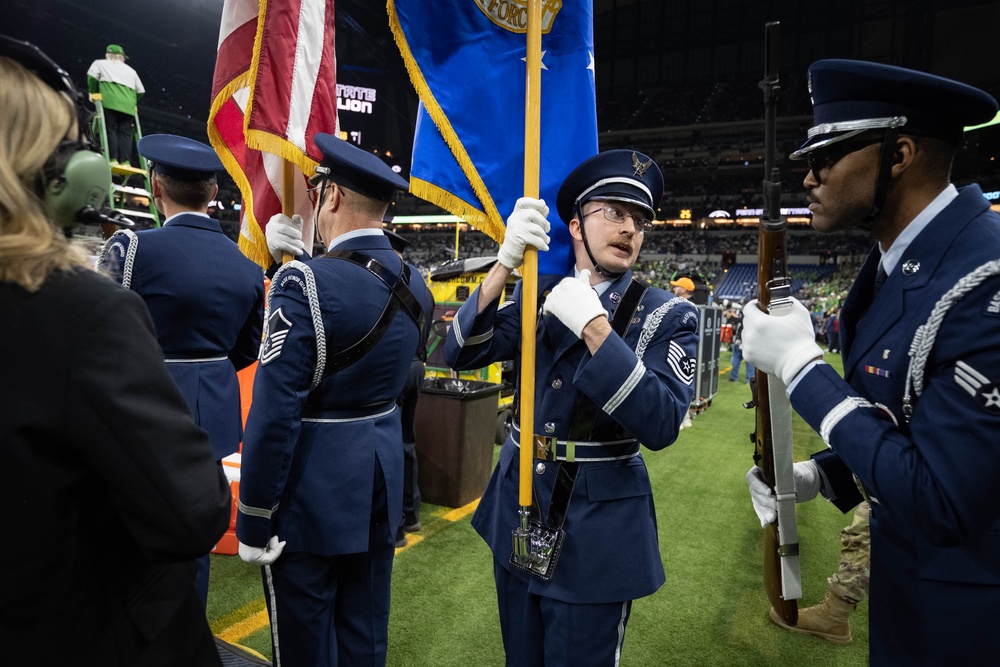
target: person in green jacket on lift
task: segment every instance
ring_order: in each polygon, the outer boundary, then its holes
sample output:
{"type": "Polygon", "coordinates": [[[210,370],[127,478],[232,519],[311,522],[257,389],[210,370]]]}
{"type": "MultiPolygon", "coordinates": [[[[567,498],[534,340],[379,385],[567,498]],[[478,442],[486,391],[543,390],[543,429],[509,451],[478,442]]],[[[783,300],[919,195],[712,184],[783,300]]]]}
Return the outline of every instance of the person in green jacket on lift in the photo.
{"type": "Polygon", "coordinates": [[[88,87],[89,93],[101,93],[107,132],[108,160],[113,164],[131,165],[134,121],[138,101],[145,93],[144,87],[136,71],[125,63],[126,58],[123,48],[116,44],[109,44],[106,49],[105,59],[94,60],[87,73],[88,87]]]}

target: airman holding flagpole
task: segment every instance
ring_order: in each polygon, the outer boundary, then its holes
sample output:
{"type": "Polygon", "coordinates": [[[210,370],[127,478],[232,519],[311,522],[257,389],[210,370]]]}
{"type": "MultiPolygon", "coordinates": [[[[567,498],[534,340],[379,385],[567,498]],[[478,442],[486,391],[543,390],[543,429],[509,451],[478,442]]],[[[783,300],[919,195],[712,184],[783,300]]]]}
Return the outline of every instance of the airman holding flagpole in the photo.
{"type": "MultiPolygon", "coordinates": [[[[314,140],[324,156],[311,182],[319,236],[329,251],[313,260],[287,262],[272,276],[265,331],[243,451],[237,533],[242,559],[260,565],[270,620],[275,663],[287,666],[383,665],[387,651],[390,581],[397,529],[402,519],[403,455],[399,397],[420,344],[422,323],[433,315],[420,305],[431,300],[420,276],[413,276],[382,231],[382,219],[396,190],[405,190],[409,185],[378,158],[330,134],[318,133],[314,140]]],[[[267,224],[268,249],[277,260],[284,252],[302,253],[301,226],[279,213],[267,224]]]]}
{"type": "MultiPolygon", "coordinates": [[[[540,285],[544,315],[530,337],[535,342],[534,431],[528,439],[534,502],[530,502],[526,553],[512,552],[512,531],[518,527],[520,476],[518,461],[524,419],[515,423],[472,522],[492,550],[503,637],[508,666],[612,664],[620,652],[633,599],[654,593],[664,582],[651,488],[639,444],[656,451],[674,442],[693,395],[698,316],[691,302],[634,280],[631,271],[663,191],[662,173],[651,159],[637,151],[615,150],[595,155],[570,172],[559,191],[557,207],[572,236],[575,265],[572,275],[540,285]]],[[[494,266],[456,315],[446,340],[445,359],[456,369],[474,368],[525,354],[520,343],[524,282],[518,283],[509,300],[500,305],[501,290],[529,247],[545,252],[548,241],[547,205],[538,199],[522,198],[508,219],[506,235],[494,266]]],[[[519,393],[527,381],[521,373],[519,393]]]]}

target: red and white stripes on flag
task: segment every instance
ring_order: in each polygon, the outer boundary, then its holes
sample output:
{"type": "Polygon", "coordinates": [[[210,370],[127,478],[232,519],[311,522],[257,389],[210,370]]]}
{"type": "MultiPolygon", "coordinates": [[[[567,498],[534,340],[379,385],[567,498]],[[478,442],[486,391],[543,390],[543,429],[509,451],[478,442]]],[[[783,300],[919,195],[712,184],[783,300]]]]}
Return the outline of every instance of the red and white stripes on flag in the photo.
{"type": "Polygon", "coordinates": [[[312,139],[318,131],[338,134],[333,0],[226,0],[224,4],[207,135],[243,196],[243,215],[239,246],[246,256],[265,267],[273,261],[267,250],[263,229],[272,215],[282,211],[282,164],[286,159],[301,171],[295,180],[294,211],[305,219],[304,239],[312,239],[312,211],[306,195],[306,176],[312,175],[322,156],[312,139]]]}

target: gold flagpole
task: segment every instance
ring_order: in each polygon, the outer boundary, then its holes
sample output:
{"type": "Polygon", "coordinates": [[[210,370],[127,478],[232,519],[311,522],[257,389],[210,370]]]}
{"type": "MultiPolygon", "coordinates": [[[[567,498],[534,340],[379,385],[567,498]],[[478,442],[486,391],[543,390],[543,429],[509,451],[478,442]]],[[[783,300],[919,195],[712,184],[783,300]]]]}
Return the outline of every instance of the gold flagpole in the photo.
{"type": "MultiPolygon", "coordinates": [[[[283,160],[282,179],[282,214],[286,216],[291,217],[295,212],[295,199],[294,192],[296,165],[286,159],[283,160]]],[[[282,257],[282,265],[294,259],[291,253],[283,252],[282,257]]]]}
{"type": "MultiPolygon", "coordinates": [[[[536,319],[537,307],[538,258],[536,249],[528,245],[525,251],[522,269],[522,306],[520,404],[519,421],[520,429],[519,502],[522,512],[526,512],[532,503],[532,465],[534,453],[534,419],[536,319]]],[[[528,0],[527,27],[527,66],[525,112],[524,175],[524,196],[535,198],[539,197],[540,157],[541,35],[541,0],[528,0]]]]}

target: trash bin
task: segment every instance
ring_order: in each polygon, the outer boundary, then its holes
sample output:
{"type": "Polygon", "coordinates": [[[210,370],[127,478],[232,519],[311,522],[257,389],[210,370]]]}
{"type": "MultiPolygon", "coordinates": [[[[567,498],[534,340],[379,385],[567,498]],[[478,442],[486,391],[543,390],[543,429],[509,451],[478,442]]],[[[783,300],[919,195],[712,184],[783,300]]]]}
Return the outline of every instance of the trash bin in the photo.
{"type": "Polygon", "coordinates": [[[455,378],[431,377],[423,380],[417,405],[415,424],[416,448],[418,463],[419,487],[423,502],[450,507],[461,507],[481,496],[491,475],[499,395],[501,384],[455,378]]]}

